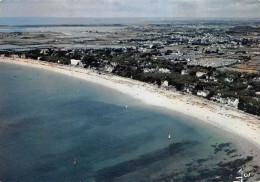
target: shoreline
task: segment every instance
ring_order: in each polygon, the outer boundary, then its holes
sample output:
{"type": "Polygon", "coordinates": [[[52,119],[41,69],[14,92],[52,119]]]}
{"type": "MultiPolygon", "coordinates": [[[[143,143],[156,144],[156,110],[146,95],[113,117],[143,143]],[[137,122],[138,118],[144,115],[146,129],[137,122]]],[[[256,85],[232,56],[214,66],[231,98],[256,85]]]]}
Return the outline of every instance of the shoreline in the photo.
{"type": "Polygon", "coordinates": [[[242,137],[256,146],[256,147],[260,152],[260,117],[248,114],[240,110],[211,101],[191,95],[181,93],[168,90],[164,88],[157,88],[156,86],[143,82],[131,79],[104,73],[98,73],[98,71],[53,63],[27,59],[0,58],[0,62],[8,63],[27,66],[44,69],[52,71],[77,78],[113,89],[121,92],[141,101],[146,104],[156,106],[181,113],[198,119],[223,130],[242,137]]]}

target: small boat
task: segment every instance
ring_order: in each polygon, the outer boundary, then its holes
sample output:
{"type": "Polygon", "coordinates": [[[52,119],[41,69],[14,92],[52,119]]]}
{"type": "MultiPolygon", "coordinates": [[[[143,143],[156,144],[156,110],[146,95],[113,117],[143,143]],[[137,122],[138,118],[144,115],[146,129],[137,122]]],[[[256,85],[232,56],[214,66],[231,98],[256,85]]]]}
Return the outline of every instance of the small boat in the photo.
{"type": "Polygon", "coordinates": [[[171,139],[170,133],[168,136],[168,139],[171,139]]]}
{"type": "Polygon", "coordinates": [[[76,165],[76,158],[74,158],[74,165],[76,165]]]}
{"type": "Polygon", "coordinates": [[[125,105],[126,109],[128,108],[127,104],[126,107],[125,105]]]}

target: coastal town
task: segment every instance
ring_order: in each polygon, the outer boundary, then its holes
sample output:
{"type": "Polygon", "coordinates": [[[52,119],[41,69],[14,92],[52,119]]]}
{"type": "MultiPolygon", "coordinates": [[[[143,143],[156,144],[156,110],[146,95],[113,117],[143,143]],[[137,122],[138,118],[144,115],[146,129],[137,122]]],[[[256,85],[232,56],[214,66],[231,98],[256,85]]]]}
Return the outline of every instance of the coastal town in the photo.
{"type": "MultiPolygon", "coordinates": [[[[152,84],[165,89],[194,95],[236,108],[251,114],[260,115],[260,77],[259,73],[260,67],[252,65],[260,62],[260,43],[258,23],[252,22],[238,26],[235,22],[231,24],[225,24],[222,22],[199,22],[196,24],[179,22],[177,23],[148,24],[140,26],[127,26],[121,29],[105,34],[106,40],[104,37],[102,44],[109,45],[102,48],[59,48],[51,47],[22,50],[12,50],[8,49],[0,51],[0,57],[32,59],[90,69],[105,73],[126,77],[152,84]],[[115,46],[119,46],[119,48],[110,47],[111,45],[115,46]]],[[[2,42],[7,41],[5,37],[14,36],[24,40],[25,35],[12,33],[2,33],[2,42]]],[[[101,40],[97,39],[92,41],[80,40],[81,44],[98,44],[101,40]]],[[[60,40],[59,43],[61,45],[64,40],[60,40]]]]}

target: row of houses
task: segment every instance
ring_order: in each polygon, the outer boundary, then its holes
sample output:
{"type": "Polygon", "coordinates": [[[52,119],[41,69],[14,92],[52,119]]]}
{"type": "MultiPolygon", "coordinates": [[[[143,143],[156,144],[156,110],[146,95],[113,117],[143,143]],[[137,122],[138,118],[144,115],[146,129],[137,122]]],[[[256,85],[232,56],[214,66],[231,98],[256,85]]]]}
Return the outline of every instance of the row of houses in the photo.
{"type": "MultiPolygon", "coordinates": [[[[17,54],[12,54],[8,57],[10,57],[14,59],[19,59],[20,58],[25,59],[26,57],[26,55],[24,54],[19,55],[17,54]]],[[[5,54],[1,54],[0,57],[2,58],[6,57],[5,54]]]]}
{"type": "MultiPolygon", "coordinates": [[[[98,68],[100,70],[105,72],[112,73],[112,72],[118,64],[114,62],[112,62],[104,61],[104,65],[98,68]]],[[[85,67],[85,63],[84,65],[81,60],[73,59],[70,60],[71,64],[70,65],[72,66],[85,67]]],[[[93,67],[93,69],[98,69],[94,67],[93,67]]]]}
{"type": "Polygon", "coordinates": [[[156,72],[169,74],[169,73],[172,71],[166,68],[156,68],[158,69],[154,68],[144,68],[143,72],[146,73],[152,73],[156,72]]]}
{"type": "MultiPolygon", "coordinates": [[[[239,99],[237,98],[232,97],[228,97],[226,98],[221,96],[221,94],[216,95],[218,96],[213,96],[210,98],[211,100],[219,102],[223,104],[226,104],[233,107],[238,108],[239,103],[239,99]]],[[[209,96],[210,92],[211,91],[205,90],[199,90],[197,93],[198,96],[206,97],[205,98],[209,96]]]]}
{"type": "Polygon", "coordinates": [[[209,96],[210,93],[211,92],[205,89],[203,90],[199,90],[197,91],[197,95],[200,96],[205,97],[205,98],[209,96]]]}
{"type": "Polygon", "coordinates": [[[230,97],[225,98],[221,96],[223,95],[219,94],[217,95],[216,95],[210,98],[213,99],[211,100],[217,101],[223,104],[226,104],[230,106],[235,107],[237,108],[239,104],[239,100],[238,98],[230,97]]]}
{"type": "MultiPolygon", "coordinates": [[[[237,108],[239,103],[239,99],[238,98],[228,97],[226,98],[221,96],[223,95],[219,94],[214,96],[213,96],[210,98],[211,100],[219,102],[223,104],[226,104],[233,107],[237,108]]],[[[197,96],[198,96],[206,98],[210,95],[210,91],[205,89],[201,90],[198,90],[197,92],[197,96]]],[[[193,90],[194,90],[194,86],[190,85],[189,86],[185,86],[183,91],[188,93],[192,94],[193,90]]]]}

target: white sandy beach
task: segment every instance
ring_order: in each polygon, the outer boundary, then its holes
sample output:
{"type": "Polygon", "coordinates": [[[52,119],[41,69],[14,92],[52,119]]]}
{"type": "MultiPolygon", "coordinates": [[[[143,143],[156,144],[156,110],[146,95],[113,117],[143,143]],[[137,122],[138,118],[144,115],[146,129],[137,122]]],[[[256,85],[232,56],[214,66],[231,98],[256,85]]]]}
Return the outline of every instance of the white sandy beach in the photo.
{"type": "Polygon", "coordinates": [[[185,94],[185,95],[178,92],[168,91],[164,88],[160,89],[153,85],[130,79],[107,74],[100,74],[93,70],[86,69],[61,65],[45,62],[34,60],[22,59],[0,58],[0,62],[10,63],[24,65],[53,71],[78,78],[114,89],[138,99],[147,104],[153,105],[172,110],[194,117],[225,130],[231,133],[239,135],[243,137],[255,145],[260,151],[260,117],[255,116],[242,112],[237,109],[222,105],[208,100],[185,94]]]}

